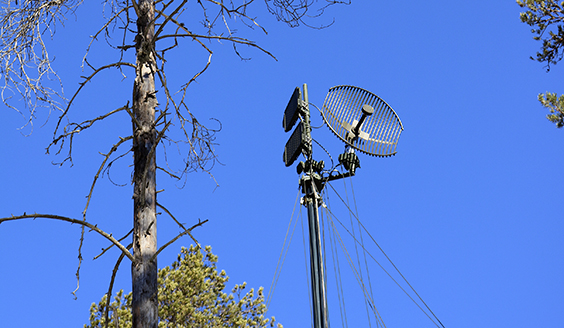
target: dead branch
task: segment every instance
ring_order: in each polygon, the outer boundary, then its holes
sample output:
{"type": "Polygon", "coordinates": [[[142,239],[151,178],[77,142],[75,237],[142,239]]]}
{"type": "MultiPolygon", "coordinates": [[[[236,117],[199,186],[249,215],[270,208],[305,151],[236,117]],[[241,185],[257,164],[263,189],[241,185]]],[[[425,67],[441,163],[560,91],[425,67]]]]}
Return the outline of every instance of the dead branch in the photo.
{"type": "Polygon", "coordinates": [[[132,152],[132,149],[128,149],[127,151],[116,157],[106,165],[106,167],[102,172],[102,177],[105,173],[107,176],[109,181],[116,186],[124,187],[128,184],[127,183],[119,184],[115,182],[114,181],[111,177],[110,170],[111,172],[112,165],[120,159],[124,157],[132,152]]]}
{"type": "Polygon", "coordinates": [[[108,28],[111,24],[113,22],[120,18],[122,14],[128,10],[132,6],[126,6],[121,9],[115,13],[112,17],[110,17],[107,21],[95,34],[91,36],[91,40],[88,46],[87,47],[86,52],[83,58],[83,62],[82,67],[84,70],[84,63],[86,63],[86,59],[94,42],[95,41],[96,41],[98,37],[101,33],[105,33],[108,34],[108,28]]]}
{"type": "Polygon", "coordinates": [[[201,247],[197,240],[195,239],[191,233],[191,231],[195,228],[200,226],[208,222],[207,218],[206,220],[202,221],[199,220],[199,222],[188,229],[182,232],[174,238],[172,239],[164,245],[160,247],[152,257],[151,256],[150,262],[151,262],[157,258],[158,254],[162,251],[167,247],[183,236],[187,234],[188,234],[198,247],[201,247]]]}
{"type": "Polygon", "coordinates": [[[187,0],[183,0],[173,11],[170,15],[165,15],[164,12],[168,6],[174,2],[175,1],[170,1],[169,3],[164,5],[162,9],[157,11],[158,16],[155,17],[155,19],[158,19],[161,15],[165,17],[165,19],[161,24],[159,28],[155,33],[155,43],[158,38],[158,35],[162,32],[164,28],[171,19],[179,13],[179,12],[184,6],[188,1],[187,0]]]}
{"type": "Polygon", "coordinates": [[[134,64],[126,62],[117,62],[102,66],[94,70],[94,72],[88,76],[82,78],[84,79],[79,85],[79,87],[72,96],[62,114],[60,115],[54,131],[53,138],[55,139],[61,122],[66,116],[75,99],[81,91],[85,85],[93,79],[97,74],[110,68],[118,67],[127,66],[131,67],[135,69],[136,67],[134,64]]]}
{"type": "Polygon", "coordinates": [[[295,0],[291,1],[285,0],[264,0],[270,13],[274,15],[278,20],[285,23],[291,27],[296,27],[302,24],[309,27],[318,29],[329,27],[332,23],[327,25],[316,27],[311,25],[304,20],[307,18],[313,18],[321,16],[328,7],[338,4],[350,5],[351,1],[349,0],[325,0],[321,1],[315,0],[295,0]],[[315,4],[319,2],[325,2],[325,4],[319,5],[319,7],[315,9],[315,4]],[[314,9],[316,12],[310,16],[309,12],[314,9]]]}
{"type": "MultiPolygon", "coordinates": [[[[114,145],[110,151],[105,157],[100,167],[95,176],[90,189],[87,199],[86,205],[82,213],[83,217],[83,221],[80,221],[86,223],[86,215],[93,192],[96,183],[99,177],[100,172],[101,172],[112,153],[116,151],[120,145],[124,143],[124,142],[133,138],[134,137],[130,136],[122,139],[120,136],[120,141],[114,145]]],[[[79,276],[82,260],[81,250],[83,245],[85,225],[82,225],[81,230],[81,234],[79,246],[78,250],[79,256],[78,254],[79,262],[76,275],[77,275],[77,289],[78,291],[79,276]]],[[[129,258],[133,261],[133,258],[130,256],[129,258]]],[[[77,291],[75,290],[73,294],[77,291]]]]}
{"type": "MultiPolygon", "coordinates": [[[[53,36],[57,23],[63,25],[66,14],[73,12],[76,7],[83,2],[79,0],[70,0],[48,1],[22,0],[13,6],[10,0],[3,0],[2,9],[0,16],[0,41],[0,70],[4,83],[1,88],[2,100],[5,105],[19,112],[27,121],[23,127],[33,124],[32,120],[38,108],[47,108],[49,113],[53,110],[60,110],[64,99],[61,82],[58,76],[51,66],[52,62],[42,37],[46,34],[53,36]],[[12,95],[20,95],[24,101],[24,105],[30,113],[26,116],[11,103],[12,95]],[[57,81],[61,91],[56,91],[51,84],[51,80],[57,81]]],[[[17,103],[21,103],[20,99],[16,99],[17,103]]]]}
{"type": "Polygon", "coordinates": [[[60,140],[61,142],[57,151],[56,150],[56,154],[58,154],[62,151],[66,139],[69,138],[69,150],[66,158],[62,161],[55,164],[61,165],[65,163],[68,159],[72,164],[72,154],[74,135],[79,133],[91,127],[95,123],[123,110],[128,110],[128,104],[126,106],[116,109],[105,114],[99,116],[93,119],[87,120],[80,123],[69,123],[64,129],[63,133],[53,139],[53,140],[46,149],[46,154],[49,154],[51,147],[56,145],[60,140]]]}
{"type": "Polygon", "coordinates": [[[124,143],[129,140],[133,139],[133,136],[129,136],[124,138],[120,137],[120,141],[113,145],[109,152],[106,154],[101,154],[105,157],[101,164],[95,176],[94,177],[89,193],[88,193],[86,205],[84,209],[82,214],[83,216],[83,220],[86,220],[86,215],[90,202],[93,192],[95,186],[101,172],[105,166],[105,164],[113,153],[124,143]]]}
{"type": "Polygon", "coordinates": [[[133,255],[118,241],[110,234],[107,233],[91,223],[81,220],[74,219],[58,215],[46,214],[41,214],[37,213],[33,214],[25,214],[3,218],[0,218],[0,224],[10,221],[26,219],[30,218],[32,219],[43,218],[63,221],[68,222],[73,224],[77,224],[90,229],[96,232],[111,242],[122,251],[122,253],[126,256],[132,261],[134,260],[133,255]]]}
{"type": "MultiPolygon", "coordinates": [[[[106,304],[104,313],[105,323],[106,328],[108,327],[109,322],[108,318],[108,314],[110,303],[111,296],[113,292],[113,287],[115,280],[116,275],[120,265],[124,257],[124,253],[121,253],[117,260],[113,270],[112,273],[108,290],[107,295],[106,304]]],[[[129,244],[127,247],[128,250],[132,248],[132,244],[129,244]]],[[[133,228],[130,232],[130,233],[133,232],[133,228]]]]}
{"type": "Polygon", "coordinates": [[[79,288],[80,284],[80,272],[81,264],[83,259],[82,257],[81,250],[83,243],[84,232],[84,228],[87,227],[103,236],[115,245],[122,251],[122,255],[127,256],[132,262],[134,259],[130,252],[118,241],[111,235],[98,228],[97,225],[93,225],[83,220],[79,220],[57,215],[45,214],[38,214],[36,213],[31,215],[25,214],[18,216],[13,216],[6,218],[0,218],[0,224],[4,222],[29,218],[44,218],[64,221],[81,225],[81,233],[79,249],[78,255],[79,263],[77,269],[76,275],[77,279],[77,287],[72,293],[76,299],[76,292],[79,288]]]}
{"type": "Polygon", "coordinates": [[[246,45],[258,49],[276,60],[276,57],[271,53],[254,42],[248,39],[230,36],[226,37],[227,36],[216,35],[218,36],[212,35],[200,35],[192,33],[186,29],[186,34],[169,34],[160,36],[156,39],[157,41],[166,39],[171,38],[182,38],[203,39],[223,41],[228,41],[237,44],[246,45]]]}
{"type": "MultiPolygon", "coordinates": [[[[102,256],[103,254],[114,246],[114,244],[112,244],[106,248],[103,248],[101,253],[93,258],[93,260],[95,260],[102,256]]],[[[120,242],[129,236],[133,231],[133,229],[131,229],[126,235],[118,240],[120,242]]],[[[129,247],[126,248],[129,249],[129,247]]]]}
{"type": "Polygon", "coordinates": [[[177,180],[178,180],[182,179],[173,173],[167,170],[161,167],[158,167],[157,165],[157,169],[162,171],[171,177],[177,180]]]}
{"type": "Polygon", "coordinates": [[[179,226],[181,228],[185,231],[187,230],[172,214],[169,210],[162,205],[157,202],[157,204],[156,205],[165,211],[179,226]]]}

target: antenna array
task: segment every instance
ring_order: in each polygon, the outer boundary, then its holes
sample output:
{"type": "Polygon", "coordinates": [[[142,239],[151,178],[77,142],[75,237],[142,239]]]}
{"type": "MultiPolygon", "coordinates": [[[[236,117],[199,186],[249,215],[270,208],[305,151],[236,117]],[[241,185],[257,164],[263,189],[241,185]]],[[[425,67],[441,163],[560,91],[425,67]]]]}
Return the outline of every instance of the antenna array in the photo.
{"type": "Polygon", "coordinates": [[[353,86],[342,85],[333,87],[329,90],[322,108],[323,117],[329,128],[343,141],[348,145],[369,155],[384,157],[395,155],[397,145],[403,126],[397,114],[385,101],[372,93],[361,88],[353,86]],[[372,108],[373,113],[367,112],[367,105],[372,108]],[[362,122],[361,116],[367,118],[362,122]]]}

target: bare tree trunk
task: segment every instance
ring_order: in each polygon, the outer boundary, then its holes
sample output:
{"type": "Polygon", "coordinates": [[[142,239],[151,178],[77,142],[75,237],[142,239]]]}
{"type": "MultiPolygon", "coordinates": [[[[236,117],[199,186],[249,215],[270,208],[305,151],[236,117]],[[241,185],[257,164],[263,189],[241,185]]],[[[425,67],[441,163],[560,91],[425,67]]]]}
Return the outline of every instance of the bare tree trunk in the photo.
{"type": "Polygon", "coordinates": [[[155,152],[156,132],[154,123],[155,119],[155,108],[157,104],[155,92],[155,75],[156,65],[154,51],[154,0],[139,0],[137,11],[138,15],[137,24],[138,33],[136,37],[136,74],[133,93],[134,135],[133,147],[134,153],[134,232],[133,239],[134,261],[132,265],[132,283],[133,297],[132,302],[133,328],[157,328],[158,323],[157,290],[157,258],[152,259],[157,250],[156,231],[156,167],[155,152]]]}

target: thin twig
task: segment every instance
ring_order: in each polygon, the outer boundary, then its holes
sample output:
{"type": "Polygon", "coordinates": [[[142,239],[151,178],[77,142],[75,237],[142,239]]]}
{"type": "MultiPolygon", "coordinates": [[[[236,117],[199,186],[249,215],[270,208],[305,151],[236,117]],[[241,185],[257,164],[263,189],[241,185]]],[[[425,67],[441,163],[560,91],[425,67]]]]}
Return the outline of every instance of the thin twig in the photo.
{"type": "MultiPolygon", "coordinates": [[[[106,248],[103,248],[101,253],[93,258],[93,260],[95,260],[102,256],[102,255],[114,246],[114,244],[112,244],[106,248]]],[[[122,241],[130,235],[133,231],[133,229],[131,229],[126,235],[118,240],[120,242],[122,241]]],[[[129,250],[129,247],[128,248],[129,250]]]]}
{"type": "Polygon", "coordinates": [[[201,246],[191,233],[191,231],[195,228],[200,226],[209,221],[207,219],[203,221],[201,221],[190,228],[184,231],[159,248],[156,253],[152,256],[149,262],[151,262],[157,258],[158,254],[162,251],[167,247],[183,236],[187,234],[189,235],[199,248],[201,248],[201,246]]]}

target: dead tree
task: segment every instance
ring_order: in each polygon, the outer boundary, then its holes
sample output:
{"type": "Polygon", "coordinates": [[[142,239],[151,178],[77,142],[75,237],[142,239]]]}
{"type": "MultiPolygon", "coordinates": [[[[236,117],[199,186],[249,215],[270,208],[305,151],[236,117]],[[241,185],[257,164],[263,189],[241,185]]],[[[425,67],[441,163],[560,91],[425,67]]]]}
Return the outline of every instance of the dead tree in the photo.
{"type": "MultiPolygon", "coordinates": [[[[36,112],[40,110],[57,113],[58,117],[52,141],[46,149],[64,157],[60,164],[72,162],[73,142],[78,133],[91,127],[118,113],[127,113],[133,127],[131,135],[118,138],[105,154],[91,185],[81,220],[50,214],[26,214],[2,218],[0,222],[30,218],[46,218],[81,224],[82,230],[80,239],[77,283],[82,259],[81,249],[86,227],[109,239],[111,246],[117,246],[122,252],[114,268],[107,296],[109,302],[115,275],[124,257],[131,259],[133,298],[133,327],[157,327],[157,254],[183,235],[191,235],[191,230],[206,222],[199,222],[190,228],[185,227],[161,204],[157,203],[156,174],[159,169],[175,180],[184,180],[187,173],[195,171],[209,172],[216,161],[214,150],[216,129],[207,128],[193,116],[185,102],[187,87],[209,67],[213,53],[207,41],[215,40],[231,43],[236,54],[241,57],[238,47],[245,46],[254,48],[270,56],[274,56],[251,40],[237,35],[231,24],[240,24],[267,32],[250,13],[256,0],[198,0],[190,3],[186,0],[107,0],[102,3],[107,21],[93,36],[83,60],[83,68],[91,71],[68,100],[62,95],[62,87],[44,41],[44,37],[53,37],[55,28],[82,4],[83,0],[3,0],[0,16],[0,70],[4,83],[1,87],[2,103],[26,116],[28,125],[32,125],[36,112]],[[129,152],[133,152],[133,216],[132,243],[126,247],[121,243],[131,232],[118,240],[86,219],[91,197],[101,173],[129,152]],[[88,83],[109,69],[119,69],[124,75],[127,70],[134,71],[132,99],[124,98],[123,103],[101,115],[76,123],[68,117],[74,102],[88,83]],[[205,63],[191,78],[172,90],[167,78],[166,56],[185,40],[193,41],[209,54],[205,63]],[[183,230],[177,237],[157,249],[157,207],[161,207],[183,230]],[[87,54],[98,39],[104,39],[116,52],[116,60],[93,65],[87,54]],[[165,161],[157,164],[156,153],[159,146],[166,151],[167,143],[184,149],[184,158],[178,168],[165,161]],[[203,15],[201,26],[185,21],[185,12],[193,12],[197,10],[203,15]],[[176,126],[182,137],[178,140],[171,131],[171,126],[176,126]],[[163,95],[159,105],[156,94],[163,95]]],[[[265,0],[264,4],[276,18],[292,27],[307,23],[306,19],[321,15],[327,6],[348,1],[334,0],[265,0]]]]}
{"type": "Polygon", "coordinates": [[[155,111],[157,103],[155,85],[155,73],[157,68],[153,42],[155,31],[155,8],[152,0],[139,0],[137,4],[137,34],[135,40],[136,58],[135,79],[133,89],[132,112],[135,119],[133,141],[134,163],[134,215],[133,246],[134,260],[132,264],[132,272],[133,296],[132,301],[133,327],[156,327],[158,323],[157,294],[157,260],[154,256],[157,250],[156,211],[156,166],[154,150],[157,144],[157,140],[155,125],[155,111]]]}

